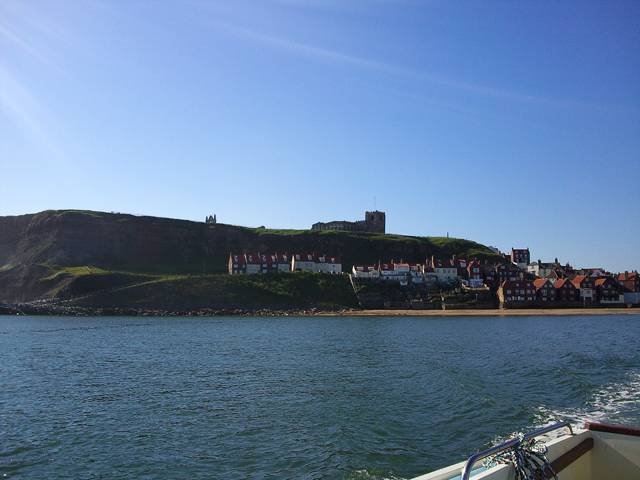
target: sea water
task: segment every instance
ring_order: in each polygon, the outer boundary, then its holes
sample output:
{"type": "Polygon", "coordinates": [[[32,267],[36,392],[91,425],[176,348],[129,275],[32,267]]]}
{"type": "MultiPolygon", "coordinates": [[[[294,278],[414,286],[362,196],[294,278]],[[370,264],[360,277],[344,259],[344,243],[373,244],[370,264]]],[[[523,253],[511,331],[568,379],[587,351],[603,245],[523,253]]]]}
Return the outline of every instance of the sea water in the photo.
{"type": "Polygon", "coordinates": [[[497,439],[562,418],[580,424],[586,419],[640,425],[640,315],[547,317],[426,317],[134,318],[0,317],[0,478],[291,479],[391,479],[408,478],[456,462],[497,439]]]}

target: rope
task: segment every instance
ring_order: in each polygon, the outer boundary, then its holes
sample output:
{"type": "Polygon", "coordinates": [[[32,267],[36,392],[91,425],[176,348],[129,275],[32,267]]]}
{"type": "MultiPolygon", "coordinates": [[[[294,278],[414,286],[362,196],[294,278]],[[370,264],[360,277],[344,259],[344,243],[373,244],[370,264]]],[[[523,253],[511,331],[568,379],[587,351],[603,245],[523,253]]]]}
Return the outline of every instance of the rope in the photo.
{"type": "Polygon", "coordinates": [[[537,480],[551,478],[557,480],[557,476],[546,456],[548,449],[545,443],[534,439],[524,440],[524,435],[520,432],[518,435],[519,441],[515,446],[508,450],[487,458],[483,463],[484,468],[490,468],[500,464],[513,464],[515,471],[515,480],[537,480]]]}

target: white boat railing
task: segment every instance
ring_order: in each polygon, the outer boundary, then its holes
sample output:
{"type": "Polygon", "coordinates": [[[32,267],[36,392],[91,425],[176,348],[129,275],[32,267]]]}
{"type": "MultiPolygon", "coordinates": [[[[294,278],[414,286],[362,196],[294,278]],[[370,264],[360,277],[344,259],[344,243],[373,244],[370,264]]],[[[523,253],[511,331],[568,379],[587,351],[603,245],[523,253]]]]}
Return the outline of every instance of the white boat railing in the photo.
{"type": "Polygon", "coordinates": [[[574,434],[570,423],[565,421],[566,422],[559,422],[527,433],[522,437],[518,437],[511,439],[470,456],[466,462],[462,471],[461,480],[469,480],[473,467],[477,462],[485,458],[500,452],[507,450],[516,446],[523,442],[561,428],[567,427],[572,435],[574,434]]]}

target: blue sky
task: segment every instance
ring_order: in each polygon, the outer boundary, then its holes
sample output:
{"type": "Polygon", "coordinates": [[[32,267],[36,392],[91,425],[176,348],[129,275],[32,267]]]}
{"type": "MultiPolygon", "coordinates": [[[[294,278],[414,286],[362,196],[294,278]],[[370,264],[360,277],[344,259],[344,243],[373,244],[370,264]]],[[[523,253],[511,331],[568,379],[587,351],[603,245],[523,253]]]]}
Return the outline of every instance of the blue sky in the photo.
{"type": "Polygon", "coordinates": [[[47,2],[3,0],[0,4],[0,165],[2,173],[0,215],[28,213],[53,208],[75,208],[136,213],[199,220],[214,212],[221,222],[256,226],[304,228],[319,220],[356,219],[375,206],[387,212],[387,231],[415,235],[447,235],[468,238],[506,250],[513,246],[530,247],[534,259],[569,261],[580,266],[601,266],[618,271],[640,267],[640,2],[508,2],[380,0],[301,0],[144,2],[63,1],[47,2]]]}

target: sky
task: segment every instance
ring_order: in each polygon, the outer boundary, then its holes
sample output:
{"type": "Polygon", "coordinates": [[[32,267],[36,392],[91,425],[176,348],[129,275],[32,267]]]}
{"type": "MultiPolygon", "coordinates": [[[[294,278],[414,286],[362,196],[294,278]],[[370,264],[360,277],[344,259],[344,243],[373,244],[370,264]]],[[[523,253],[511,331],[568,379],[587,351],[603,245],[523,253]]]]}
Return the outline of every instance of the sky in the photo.
{"type": "Polygon", "coordinates": [[[0,216],[67,208],[113,211],[197,220],[214,213],[222,223],[279,228],[307,228],[316,221],[364,218],[364,210],[385,210],[388,233],[463,237],[500,248],[530,247],[533,260],[570,262],[575,266],[607,268],[614,271],[640,269],[640,1],[488,1],[408,0],[112,1],[0,1],[0,216]]]}

